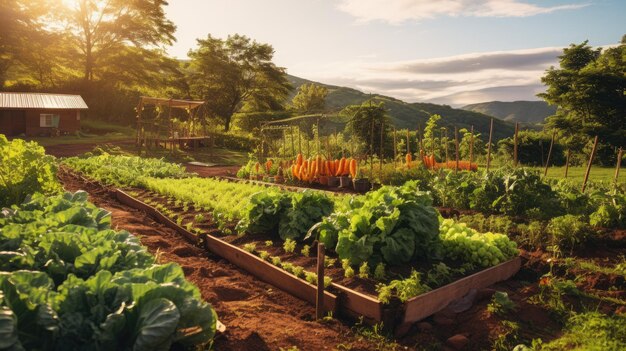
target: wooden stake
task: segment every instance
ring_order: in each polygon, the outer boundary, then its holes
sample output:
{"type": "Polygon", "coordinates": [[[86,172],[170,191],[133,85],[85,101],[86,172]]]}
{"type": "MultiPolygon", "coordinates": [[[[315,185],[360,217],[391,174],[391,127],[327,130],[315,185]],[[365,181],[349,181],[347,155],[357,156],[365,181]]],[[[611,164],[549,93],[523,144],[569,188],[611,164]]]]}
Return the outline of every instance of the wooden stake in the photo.
{"type": "Polygon", "coordinates": [[[370,180],[374,179],[373,178],[373,152],[374,134],[374,120],[372,120],[371,124],[370,143],[370,180]]]}
{"type": "Polygon", "coordinates": [[[487,158],[486,171],[488,172],[490,167],[491,155],[492,133],[493,135],[493,119],[492,117],[490,124],[490,129],[488,143],[488,151],[487,158]]]}
{"type": "Polygon", "coordinates": [[[456,154],[455,173],[459,172],[458,171],[459,165],[459,145],[458,134],[458,130],[456,126],[455,127],[455,140],[456,154]]]}
{"type": "Polygon", "coordinates": [[[623,154],[623,150],[621,146],[618,150],[618,154],[617,159],[615,172],[614,177],[614,187],[617,188],[619,173],[621,166],[623,154]]]}
{"type": "MultiPolygon", "coordinates": [[[[448,130],[446,127],[445,132],[445,153],[446,163],[448,163],[449,159],[449,141],[448,134],[448,130]]],[[[442,139],[443,141],[443,138],[442,139]]]]}
{"type": "Polygon", "coordinates": [[[518,138],[519,124],[517,121],[515,125],[514,140],[514,151],[513,149],[514,157],[514,166],[517,167],[518,163],[518,138]]]}
{"type": "Polygon", "coordinates": [[[379,172],[379,176],[382,184],[382,175],[383,169],[382,171],[383,165],[383,147],[384,139],[383,141],[384,135],[384,120],[381,120],[381,124],[380,143],[380,151],[379,168],[380,166],[379,172]]]}
{"type": "Polygon", "coordinates": [[[410,154],[410,133],[408,127],[407,130],[406,136],[407,142],[407,154],[410,154]]]}
{"type": "Polygon", "coordinates": [[[472,124],[471,128],[470,141],[469,159],[470,163],[470,168],[471,170],[471,165],[473,162],[473,155],[474,137],[474,128],[472,124]]]}
{"type": "Polygon", "coordinates": [[[547,175],[548,170],[553,146],[555,139],[556,130],[554,130],[552,136],[551,141],[547,158],[544,173],[544,177],[548,176],[547,175]]]}
{"type": "Polygon", "coordinates": [[[299,125],[297,130],[298,138],[298,151],[301,155],[302,151],[301,134],[301,133],[299,125]]]}
{"type": "Polygon", "coordinates": [[[565,172],[564,178],[567,178],[568,176],[568,172],[570,160],[571,150],[569,149],[567,149],[566,159],[565,172]]]}
{"type": "Polygon", "coordinates": [[[584,193],[585,191],[589,175],[592,164],[595,154],[597,146],[598,139],[597,135],[594,140],[594,144],[592,150],[589,160],[587,168],[585,173],[584,180],[582,186],[581,192],[584,193]]]}
{"type": "Polygon", "coordinates": [[[294,156],[295,156],[295,143],[294,138],[293,127],[290,127],[290,131],[291,145],[291,155],[294,156]]]}
{"type": "Polygon", "coordinates": [[[317,263],[317,283],[316,306],[316,319],[319,320],[323,318],[324,310],[324,272],[325,250],[323,242],[318,242],[317,263]]]}
{"type": "Polygon", "coordinates": [[[394,168],[397,161],[397,143],[396,130],[394,126],[393,128],[393,141],[394,145],[393,150],[394,164],[394,168]]]}

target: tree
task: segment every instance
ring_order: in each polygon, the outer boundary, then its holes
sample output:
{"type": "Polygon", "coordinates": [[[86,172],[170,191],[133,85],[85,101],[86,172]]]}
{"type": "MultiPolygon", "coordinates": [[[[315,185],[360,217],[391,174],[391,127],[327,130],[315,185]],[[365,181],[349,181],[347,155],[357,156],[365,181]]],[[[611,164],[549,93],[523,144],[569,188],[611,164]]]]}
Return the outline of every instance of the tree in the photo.
{"type": "Polygon", "coordinates": [[[439,120],[443,117],[437,114],[432,114],[426,124],[424,131],[423,140],[423,145],[425,149],[425,153],[428,155],[431,150],[437,150],[437,144],[441,140],[436,138],[437,129],[439,129],[438,124],[439,120]]]}
{"type": "Polygon", "coordinates": [[[188,52],[191,59],[189,80],[192,93],[196,96],[206,101],[206,106],[209,112],[215,117],[219,117],[224,121],[225,131],[229,131],[232,115],[246,107],[247,112],[283,109],[283,102],[292,88],[286,77],[285,69],[277,66],[272,62],[274,51],[271,45],[258,43],[245,36],[236,34],[230,36],[225,40],[215,38],[210,35],[205,39],[198,39],[198,49],[188,52]]]}
{"type": "Polygon", "coordinates": [[[366,145],[366,153],[373,149],[374,153],[378,153],[380,149],[380,143],[381,127],[384,127],[384,138],[385,140],[392,126],[383,102],[376,104],[370,100],[358,105],[350,105],[345,107],[340,114],[349,118],[346,129],[366,145]]]}
{"type": "MultiPolygon", "coordinates": [[[[586,41],[577,45],[572,44],[569,48],[565,48],[559,62],[560,68],[551,67],[542,78],[542,82],[547,86],[547,92],[538,95],[549,103],[558,106],[557,113],[553,116],[549,117],[546,125],[548,129],[556,129],[574,144],[587,144],[579,142],[584,138],[574,136],[585,136],[587,140],[597,135],[601,141],[610,149],[617,146],[621,146],[626,138],[626,44],[605,50],[591,48],[586,41]]],[[[605,154],[600,151],[599,156],[605,154]]]]}
{"type": "Polygon", "coordinates": [[[164,0],[78,0],[74,6],[70,6],[62,12],[62,18],[68,26],[70,39],[78,50],[69,54],[78,56],[83,69],[83,78],[86,83],[91,83],[100,72],[99,68],[109,63],[113,63],[120,52],[128,46],[133,46],[139,50],[148,50],[163,44],[171,45],[175,39],[173,35],[176,26],[165,17],[164,7],[168,3],[164,0]]]}
{"type": "Polygon", "coordinates": [[[306,114],[325,111],[325,100],[329,90],[325,87],[311,83],[312,84],[304,84],[299,87],[297,93],[292,100],[293,107],[297,112],[306,114]]]}
{"type": "Polygon", "coordinates": [[[51,5],[48,1],[42,0],[2,0],[0,3],[0,89],[3,88],[7,79],[7,75],[10,68],[30,61],[29,55],[33,53],[33,45],[40,44],[49,41],[47,37],[50,33],[45,30],[43,25],[45,17],[50,13],[49,9],[51,5]]]}

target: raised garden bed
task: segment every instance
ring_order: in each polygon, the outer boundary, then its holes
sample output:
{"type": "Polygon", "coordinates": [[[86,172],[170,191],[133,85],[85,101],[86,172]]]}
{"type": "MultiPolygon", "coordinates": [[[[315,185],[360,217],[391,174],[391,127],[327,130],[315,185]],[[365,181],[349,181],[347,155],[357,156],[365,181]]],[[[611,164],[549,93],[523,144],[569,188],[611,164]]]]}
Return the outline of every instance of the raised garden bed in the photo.
{"type": "MultiPolygon", "coordinates": [[[[329,290],[324,292],[324,305],[326,311],[334,311],[353,317],[363,317],[366,322],[373,323],[384,322],[386,326],[403,326],[423,319],[443,309],[451,302],[464,296],[472,289],[480,289],[511,277],[520,269],[521,261],[518,257],[490,268],[472,274],[400,303],[384,304],[371,294],[371,285],[369,290],[356,286],[348,286],[342,281],[330,283],[329,290]]],[[[209,251],[224,258],[261,279],[293,295],[311,303],[315,302],[316,287],[315,286],[237,246],[246,241],[230,237],[222,237],[216,228],[208,233],[194,234],[153,207],[118,189],[116,195],[119,201],[150,214],[158,221],[174,229],[190,241],[203,246],[209,251]]],[[[304,263],[305,268],[316,261],[309,257],[304,263]]],[[[262,241],[262,237],[254,238],[250,240],[262,241]]],[[[272,249],[273,253],[277,255],[280,250],[272,249]]],[[[333,275],[332,266],[328,274],[333,275]]],[[[282,257],[286,257],[283,251],[282,257]]]]}

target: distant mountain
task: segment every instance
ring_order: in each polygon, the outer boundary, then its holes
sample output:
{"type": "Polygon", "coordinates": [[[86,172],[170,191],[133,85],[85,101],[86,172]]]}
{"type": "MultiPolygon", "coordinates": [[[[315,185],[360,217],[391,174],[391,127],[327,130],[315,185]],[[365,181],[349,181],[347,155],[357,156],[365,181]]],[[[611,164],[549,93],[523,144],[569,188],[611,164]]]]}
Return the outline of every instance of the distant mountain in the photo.
{"type": "Polygon", "coordinates": [[[462,107],[463,110],[473,111],[496,117],[510,122],[531,123],[542,123],[546,117],[553,115],[556,111],[556,106],[552,106],[543,101],[519,101],[509,102],[494,101],[490,102],[472,104],[462,107]]]}
{"type": "MultiPolygon", "coordinates": [[[[360,104],[370,99],[374,101],[383,101],[396,128],[409,128],[415,131],[419,126],[422,130],[431,114],[438,114],[442,116],[440,123],[452,130],[456,127],[460,129],[465,128],[469,130],[471,126],[486,139],[488,135],[490,121],[492,117],[482,113],[453,108],[447,105],[441,105],[429,103],[409,103],[387,96],[375,94],[367,94],[355,89],[325,84],[308,80],[294,76],[288,75],[289,80],[295,88],[290,98],[295,95],[298,87],[304,84],[314,83],[326,87],[329,91],[326,101],[327,108],[333,111],[339,111],[348,105],[360,104]]],[[[511,136],[514,131],[514,124],[494,117],[494,133],[493,137],[495,141],[511,136]]]]}

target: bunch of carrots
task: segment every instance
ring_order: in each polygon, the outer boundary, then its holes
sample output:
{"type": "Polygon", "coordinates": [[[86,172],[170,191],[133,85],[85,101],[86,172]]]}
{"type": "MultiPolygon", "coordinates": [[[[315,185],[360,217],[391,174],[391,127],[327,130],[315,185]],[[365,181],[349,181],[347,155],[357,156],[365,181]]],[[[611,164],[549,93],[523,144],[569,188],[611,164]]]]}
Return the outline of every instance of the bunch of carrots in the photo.
{"type": "MultiPolygon", "coordinates": [[[[439,168],[456,169],[456,160],[449,161],[440,163],[436,162],[434,155],[429,155],[431,156],[425,155],[422,160],[424,165],[427,169],[441,169],[439,168]]],[[[476,163],[471,163],[471,165],[469,161],[459,161],[458,165],[458,169],[460,170],[477,171],[478,167],[476,163]]]]}
{"type": "Polygon", "coordinates": [[[307,159],[303,158],[302,154],[298,154],[294,163],[291,167],[291,171],[294,178],[303,181],[312,182],[322,176],[346,176],[350,175],[354,179],[356,176],[358,165],[355,159],[342,157],[341,159],[327,160],[319,155],[315,157],[307,159]]]}

